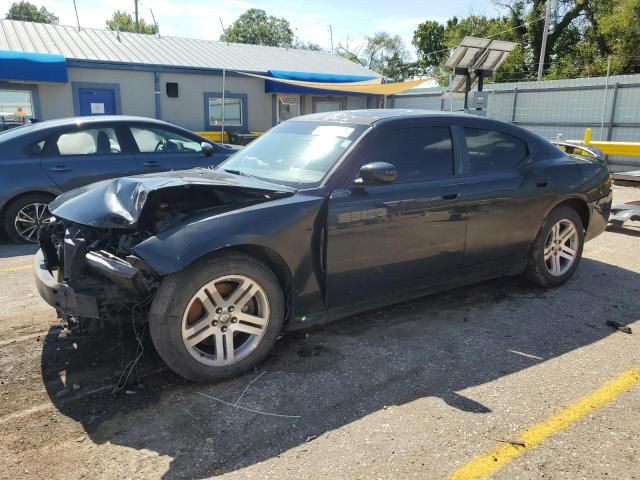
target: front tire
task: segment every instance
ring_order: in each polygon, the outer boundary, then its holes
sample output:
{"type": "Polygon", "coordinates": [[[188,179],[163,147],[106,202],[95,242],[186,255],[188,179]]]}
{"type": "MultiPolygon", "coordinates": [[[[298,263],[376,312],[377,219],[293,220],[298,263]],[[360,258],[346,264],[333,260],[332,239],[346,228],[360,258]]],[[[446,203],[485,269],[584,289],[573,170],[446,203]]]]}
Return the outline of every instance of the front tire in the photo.
{"type": "Polygon", "coordinates": [[[9,239],[15,243],[37,243],[37,231],[42,222],[51,216],[48,211],[48,204],[52,201],[53,197],[46,194],[34,193],[22,196],[14,200],[7,206],[4,216],[4,229],[9,239]]]}
{"type": "Polygon", "coordinates": [[[213,257],[192,265],[183,271],[167,276],[156,293],[150,312],[150,331],[153,342],[158,352],[168,366],[178,374],[190,380],[202,382],[218,381],[236,376],[254,367],[262,361],[272,349],[281,331],[284,319],[284,303],[282,290],[273,272],[264,265],[251,257],[238,254],[213,257]]]}
{"type": "Polygon", "coordinates": [[[551,211],[545,220],[534,242],[530,255],[525,275],[531,282],[546,288],[556,287],[565,283],[574,273],[578,266],[581,259],[584,243],[584,230],[581,218],[575,210],[567,206],[560,206],[551,211]]]}

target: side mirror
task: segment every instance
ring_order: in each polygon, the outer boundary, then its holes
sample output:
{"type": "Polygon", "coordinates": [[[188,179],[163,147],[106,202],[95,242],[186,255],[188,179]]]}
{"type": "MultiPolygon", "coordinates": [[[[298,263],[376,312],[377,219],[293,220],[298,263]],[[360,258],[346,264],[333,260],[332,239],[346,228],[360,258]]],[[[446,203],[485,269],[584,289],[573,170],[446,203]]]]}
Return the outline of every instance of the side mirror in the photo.
{"type": "Polygon", "coordinates": [[[397,178],[397,170],[394,165],[386,162],[374,162],[363,165],[360,169],[359,176],[355,183],[364,185],[387,184],[393,183],[397,178]]]}
{"type": "Polygon", "coordinates": [[[202,153],[206,156],[211,156],[214,152],[214,148],[211,144],[206,142],[202,142],[201,145],[201,149],[202,153]]]}

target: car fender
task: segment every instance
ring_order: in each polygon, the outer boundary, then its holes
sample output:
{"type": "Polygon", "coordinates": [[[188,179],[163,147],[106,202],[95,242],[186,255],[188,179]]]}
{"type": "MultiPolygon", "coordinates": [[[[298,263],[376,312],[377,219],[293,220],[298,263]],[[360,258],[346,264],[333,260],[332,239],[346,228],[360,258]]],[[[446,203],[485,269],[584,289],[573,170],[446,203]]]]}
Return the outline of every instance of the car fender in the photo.
{"type": "Polygon", "coordinates": [[[324,278],[319,245],[326,218],[326,210],[322,207],[328,199],[324,194],[299,194],[211,216],[197,216],[153,236],[133,247],[133,252],[148,264],[158,275],[163,276],[181,271],[200,259],[225,249],[236,247],[242,249],[248,247],[259,248],[274,252],[284,261],[292,276],[292,304],[294,311],[327,313],[323,298],[324,278]]]}

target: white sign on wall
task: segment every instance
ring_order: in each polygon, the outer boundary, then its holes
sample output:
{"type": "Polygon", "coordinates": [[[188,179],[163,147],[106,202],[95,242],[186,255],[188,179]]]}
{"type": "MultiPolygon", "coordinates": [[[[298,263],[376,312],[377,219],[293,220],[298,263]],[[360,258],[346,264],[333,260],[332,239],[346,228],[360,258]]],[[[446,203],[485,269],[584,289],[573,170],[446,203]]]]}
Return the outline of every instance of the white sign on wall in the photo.
{"type": "Polygon", "coordinates": [[[104,114],[105,112],[105,104],[103,103],[95,103],[91,102],[90,107],[91,114],[104,114]]]}

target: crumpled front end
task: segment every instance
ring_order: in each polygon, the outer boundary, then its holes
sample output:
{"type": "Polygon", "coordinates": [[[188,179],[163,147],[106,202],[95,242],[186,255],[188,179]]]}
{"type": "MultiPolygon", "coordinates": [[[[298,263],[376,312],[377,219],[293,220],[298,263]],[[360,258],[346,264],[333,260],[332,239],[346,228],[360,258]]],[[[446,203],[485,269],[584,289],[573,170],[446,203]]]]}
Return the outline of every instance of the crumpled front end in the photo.
{"type": "Polygon", "coordinates": [[[92,323],[101,324],[106,320],[115,319],[122,309],[138,304],[142,306],[146,305],[161,280],[143,261],[128,252],[126,244],[135,243],[135,240],[105,232],[69,225],[60,220],[52,220],[41,228],[39,233],[40,249],[34,258],[34,269],[38,291],[45,301],[55,308],[59,316],[68,322],[92,323]]]}
{"type": "Polygon", "coordinates": [[[53,216],[39,231],[40,250],[35,258],[36,283],[41,296],[56,309],[60,317],[68,321],[116,319],[122,310],[139,305],[145,313],[162,278],[135,253],[135,247],[146,240],[168,230],[215,217],[224,213],[291,195],[294,190],[215,171],[185,171],[154,175],[123,178],[101,182],[69,192],[57,198],[49,207],[53,216]]]}

